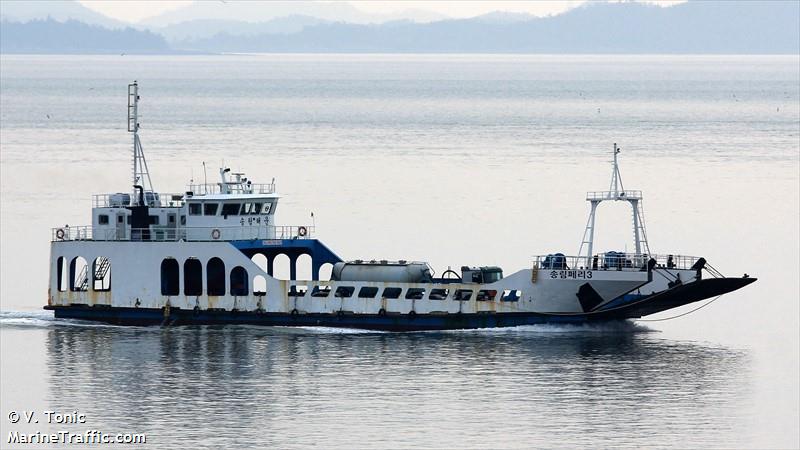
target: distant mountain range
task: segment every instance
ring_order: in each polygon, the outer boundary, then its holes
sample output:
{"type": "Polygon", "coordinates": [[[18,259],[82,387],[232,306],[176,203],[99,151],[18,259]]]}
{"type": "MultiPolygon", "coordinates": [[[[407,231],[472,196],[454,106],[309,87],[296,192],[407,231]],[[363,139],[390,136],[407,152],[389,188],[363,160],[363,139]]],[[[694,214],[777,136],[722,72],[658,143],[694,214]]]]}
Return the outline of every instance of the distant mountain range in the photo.
{"type": "MultiPolygon", "coordinates": [[[[312,2],[298,2],[308,14],[291,14],[255,22],[249,22],[224,17],[202,18],[204,13],[221,8],[213,2],[193,3],[193,20],[177,21],[176,11],[133,28],[96,13],[75,2],[34,2],[12,6],[0,1],[0,53],[143,53],[334,52],[419,53],[615,53],[800,54],[800,1],[696,1],[665,7],[633,2],[591,2],[557,15],[539,18],[525,14],[498,12],[468,19],[431,21],[422,23],[405,20],[374,23],[352,11],[339,11],[353,6],[326,3],[329,13],[313,15],[312,2]],[[365,24],[330,20],[334,13],[349,14],[365,24]],[[22,22],[38,16],[37,11],[48,11],[48,19],[22,22]]],[[[273,8],[271,14],[281,13],[281,8],[273,8]]]]}

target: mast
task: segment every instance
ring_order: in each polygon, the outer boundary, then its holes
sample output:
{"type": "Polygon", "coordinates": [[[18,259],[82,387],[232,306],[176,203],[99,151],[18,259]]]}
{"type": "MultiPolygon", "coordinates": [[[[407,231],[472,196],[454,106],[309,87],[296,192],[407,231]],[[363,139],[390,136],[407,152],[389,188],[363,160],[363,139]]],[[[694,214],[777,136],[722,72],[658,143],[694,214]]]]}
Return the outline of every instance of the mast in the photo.
{"type": "Polygon", "coordinates": [[[612,177],[610,187],[610,191],[613,192],[615,197],[619,197],[619,192],[621,189],[624,193],[624,188],[622,184],[621,175],[619,170],[618,161],[618,154],[620,153],[621,149],[617,147],[617,143],[614,143],[613,150],[613,164],[612,177]]]}
{"type": "Polygon", "coordinates": [[[137,191],[137,186],[141,188],[145,199],[148,199],[147,193],[149,192],[151,201],[155,200],[154,190],[138,133],[140,125],[138,119],[138,103],[140,99],[138,92],[138,84],[135,80],[133,83],[128,85],[128,132],[133,133],[133,156],[132,161],[133,165],[132,169],[133,195],[131,199],[131,206],[138,204],[137,191]]]}
{"type": "Polygon", "coordinates": [[[633,223],[633,230],[635,250],[637,255],[650,254],[649,244],[647,238],[642,207],[643,200],[641,191],[626,191],[623,186],[618,161],[618,155],[621,150],[615,143],[613,149],[613,164],[611,181],[609,191],[588,192],[586,200],[590,202],[590,211],[582,242],[578,254],[587,257],[587,261],[592,259],[597,206],[604,200],[623,201],[628,201],[632,209],[633,223]],[[583,253],[585,246],[587,251],[583,253]]]}

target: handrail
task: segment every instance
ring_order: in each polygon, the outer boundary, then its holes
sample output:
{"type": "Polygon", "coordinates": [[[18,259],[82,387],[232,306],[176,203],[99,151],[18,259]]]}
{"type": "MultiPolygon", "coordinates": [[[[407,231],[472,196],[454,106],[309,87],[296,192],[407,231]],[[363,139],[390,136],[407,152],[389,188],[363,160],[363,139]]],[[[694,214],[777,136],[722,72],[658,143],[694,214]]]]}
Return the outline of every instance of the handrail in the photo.
{"type": "Polygon", "coordinates": [[[187,185],[187,191],[191,192],[195,195],[224,194],[224,193],[235,194],[271,194],[275,193],[275,183],[247,183],[234,182],[225,184],[225,189],[223,190],[222,183],[194,183],[187,185]]]}
{"type": "Polygon", "coordinates": [[[615,200],[638,199],[643,199],[642,191],[638,190],[624,190],[622,191],[593,191],[587,192],[586,200],[615,200]]]}
{"type": "Polygon", "coordinates": [[[213,241],[256,240],[311,239],[315,231],[315,227],[308,225],[262,226],[202,227],[185,227],[151,226],[147,228],[126,228],[82,226],[66,226],[51,229],[51,242],[68,241],[156,241],[162,242],[187,241],[213,241]]]}
{"type": "MultiPolygon", "coordinates": [[[[92,195],[92,208],[123,207],[131,206],[131,194],[125,193],[113,193],[111,194],[96,194],[92,195]]],[[[176,193],[156,193],[157,197],[149,199],[150,203],[148,206],[155,207],[181,207],[184,202],[184,194],[176,193]]]]}
{"type": "Polygon", "coordinates": [[[612,270],[637,271],[646,270],[649,259],[655,259],[656,267],[686,270],[691,269],[700,258],[692,256],[678,255],[653,255],[617,252],[598,253],[592,257],[584,256],[571,256],[558,254],[540,255],[534,257],[534,267],[543,270],[612,270]]]}

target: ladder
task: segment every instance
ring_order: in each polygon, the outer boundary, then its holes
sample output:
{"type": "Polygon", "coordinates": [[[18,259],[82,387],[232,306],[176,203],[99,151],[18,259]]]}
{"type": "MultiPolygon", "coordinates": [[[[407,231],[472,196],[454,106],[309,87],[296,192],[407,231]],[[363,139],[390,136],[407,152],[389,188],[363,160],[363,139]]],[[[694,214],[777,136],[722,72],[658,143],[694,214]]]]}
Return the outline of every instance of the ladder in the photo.
{"type": "MultiPolygon", "coordinates": [[[[95,261],[94,280],[104,280],[110,268],[110,263],[108,257],[100,257],[95,261]]],[[[77,279],[80,280],[79,291],[88,291],[89,283],[89,276],[88,278],[89,269],[88,264],[84,266],[77,279]]]]}

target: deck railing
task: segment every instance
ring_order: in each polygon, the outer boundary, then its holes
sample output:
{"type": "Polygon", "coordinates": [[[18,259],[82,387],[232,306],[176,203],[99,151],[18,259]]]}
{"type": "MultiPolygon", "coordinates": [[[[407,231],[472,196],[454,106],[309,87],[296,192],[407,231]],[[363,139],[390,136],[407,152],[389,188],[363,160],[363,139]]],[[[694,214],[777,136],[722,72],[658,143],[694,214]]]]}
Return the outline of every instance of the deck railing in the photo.
{"type": "Polygon", "coordinates": [[[587,192],[586,200],[615,200],[638,199],[642,199],[642,191],[638,190],[626,190],[617,192],[611,191],[593,191],[587,192]]]}
{"type": "Polygon", "coordinates": [[[656,260],[656,267],[683,269],[689,269],[698,261],[699,257],[679,255],[651,255],[615,252],[598,253],[592,257],[586,256],[571,256],[556,254],[536,256],[534,260],[534,267],[543,270],[614,270],[636,271],[646,270],[648,262],[651,258],[656,260]]]}
{"type": "MultiPolygon", "coordinates": [[[[93,208],[120,207],[130,206],[130,200],[133,194],[121,193],[113,194],[96,194],[92,196],[92,204],[93,208]]],[[[184,194],[174,193],[158,193],[156,198],[149,194],[145,198],[146,203],[152,207],[181,207],[184,202],[183,200],[184,194]]]]}
{"type": "Polygon", "coordinates": [[[186,189],[196,195],[220,194],[224,193],[237,194],[270,194],[275,193],[275,183],[227,183],[224,190],[221,183],[203,183],[201,184],[188,184],[186,189]]]}
{"type": "Polygon", "coordinates": [[[51,241],[157,241],[161,242],[180,241],[211,241],[293,239],[309,239],[314,235],[315,227],[304,225],[289,225],[285,226],[244,226],[222,227],[179,227],[153,226],[142,229],[122,227],[118,228],[83,226],[66,226],[52,229],[51,236],[51,241]]]}

